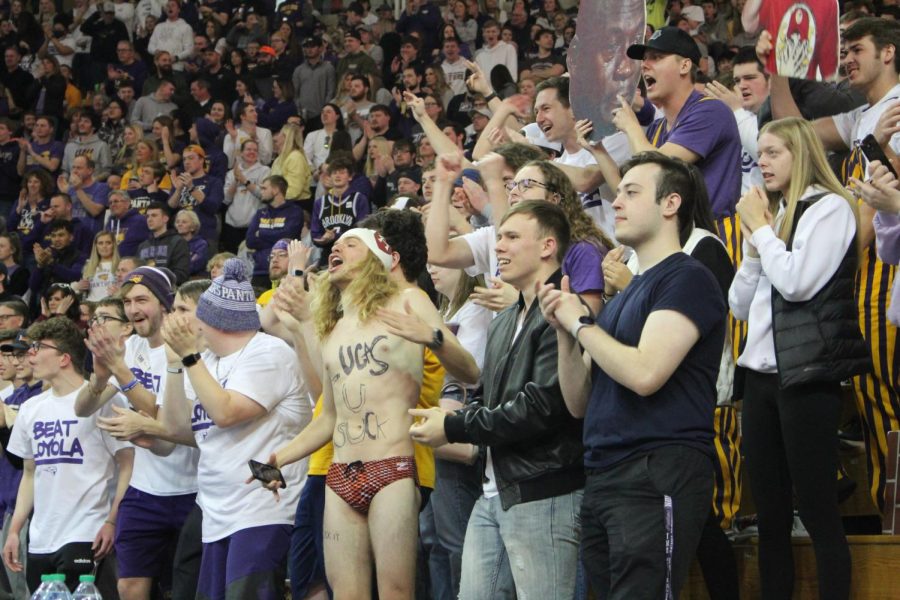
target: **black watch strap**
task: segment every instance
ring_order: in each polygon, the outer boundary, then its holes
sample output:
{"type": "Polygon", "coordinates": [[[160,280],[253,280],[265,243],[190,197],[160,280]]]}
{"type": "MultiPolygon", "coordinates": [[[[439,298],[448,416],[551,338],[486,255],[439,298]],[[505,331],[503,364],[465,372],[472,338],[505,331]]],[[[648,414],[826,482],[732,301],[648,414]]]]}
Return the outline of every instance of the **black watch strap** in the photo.
{"type": "Polygon", "coordinates": [[[485,97],[485,101],[488,102],[495,98],[498,98],[498,96],[496,92],[492,92],[492,93],[485,97]]]}
{"type": "Polygon", "coordinates": [[[186,356],[181,359],[182,364],[186,368],[190,367],[198,363],[201,358],[201,353],[195,353],[186,356]]]}

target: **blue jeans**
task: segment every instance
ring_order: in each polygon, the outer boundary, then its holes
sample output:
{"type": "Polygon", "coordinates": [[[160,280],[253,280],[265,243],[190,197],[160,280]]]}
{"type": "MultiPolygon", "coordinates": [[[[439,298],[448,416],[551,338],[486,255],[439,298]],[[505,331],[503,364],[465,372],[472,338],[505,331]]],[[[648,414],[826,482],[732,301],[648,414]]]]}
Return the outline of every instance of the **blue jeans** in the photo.
{"type": "Polygon", "coordinates": [[[574,597],[578,566],[578,553],[580,538],[580,511],[583,489],[568,494],[515,505],[505,512],[502,508],[499,496],[488,499],[482,496],[476,502],[467,527],[462,559],[462,574],[459,600],[477,600],[481,598],[531,600],[570,600],[574,597]]]}
{"type": "Polygon", "coordinates": [[[443,460],[435,459],[436,481],[435,490],[430,500],[434,508],[434,525],[439,543],[449,561],[451,594],[451,598],[458,598],[459,592],[463,548],[467,526],[474,504],[481,495],[481,471],[480,462],[470,466],[443,460]]]}

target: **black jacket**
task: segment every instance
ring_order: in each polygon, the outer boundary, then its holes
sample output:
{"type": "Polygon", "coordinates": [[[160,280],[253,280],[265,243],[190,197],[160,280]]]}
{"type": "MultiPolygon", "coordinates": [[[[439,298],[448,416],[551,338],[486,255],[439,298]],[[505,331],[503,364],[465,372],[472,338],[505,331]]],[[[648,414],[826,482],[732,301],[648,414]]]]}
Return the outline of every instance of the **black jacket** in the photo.
{"type": "MultiPolygon", "coordinates": [[[[854,289],[857,268],[856,241],[854,237],[834,275],[813,298],[803,302],[788,302],[773,286],[772,293],[772,329],[780,387],[824,381],[841,381],[871,370],[871,355],[860,331],[854,289]]],[[[826,195],[820,194],[798,203],[794,218],[794,232],[801,216],[814,202],[826,195]]],[[[788,250],[792,247],[793,236],[787,243],[788,250]]]]}
{"type": "MultiPolygon", "coordinates": [[[[502,506],[506,510],[517,504],[565,494],[584,487],[582,421],[571,416],[566,406],[559,386],[557,340],[555,331],[542,316],[536,299],[527,311],[519,336],[515,336],[518,316],[524,305],[521,295],[518,304],[502,312],[493,320],[488,335],[482,379],[484,387],[483,397],[445,420],[445,431],[449,441],[481,444],[489,447],[502,506]]],[[[558,285],[562,275],[558,270],[548,281],[558,285]]]]}

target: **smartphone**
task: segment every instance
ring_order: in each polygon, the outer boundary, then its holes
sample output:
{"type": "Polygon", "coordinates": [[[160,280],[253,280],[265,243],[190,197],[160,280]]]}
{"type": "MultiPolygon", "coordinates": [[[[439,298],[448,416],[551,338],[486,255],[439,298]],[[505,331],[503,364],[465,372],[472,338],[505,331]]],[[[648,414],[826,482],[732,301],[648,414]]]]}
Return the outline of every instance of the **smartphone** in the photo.
{"type": "Polygon", "coordinates": [[[251,459],[247,462],[254,478],[263,482],[268,483],[272,481],[279,481],[281,490],[282,489],[286,488],[286,482],[280,470],[276,467],[256,461],[251,459]]]}
{"type": "Polygon", "coordinates": [[[861,150],[869,162],[878,161],[889,169],[889,170],[896,178],[898,174],[873,135],[869,133],[862,141],[860,145],[861,150]]]}

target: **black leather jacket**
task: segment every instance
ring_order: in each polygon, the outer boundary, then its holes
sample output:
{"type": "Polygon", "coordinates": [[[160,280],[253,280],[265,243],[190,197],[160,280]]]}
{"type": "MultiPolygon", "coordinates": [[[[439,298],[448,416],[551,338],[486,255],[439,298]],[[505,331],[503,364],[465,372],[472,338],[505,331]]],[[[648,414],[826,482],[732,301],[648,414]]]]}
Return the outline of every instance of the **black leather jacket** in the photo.
{"type": "MultiPolygon", "coordinates": [[[[482,379],[484,390],[483,397],[445,420],[445,431],[449,441],[481,444],[489,447],[502,505],[504,511],[517,504],[565,494],[584,487],[582,433],[582,421],[571,416],[565,404],[559,385],[557,360],[558,352],[556,331],[545,321],[535,300],[529,308],[519,334],[515,336],[519,314],[525,307],[521,295],[518,304],[502,312],[493,320],[488,335],[482,379]]],[[[559,284],[559,271],[547,281],[559,284]]]]}

